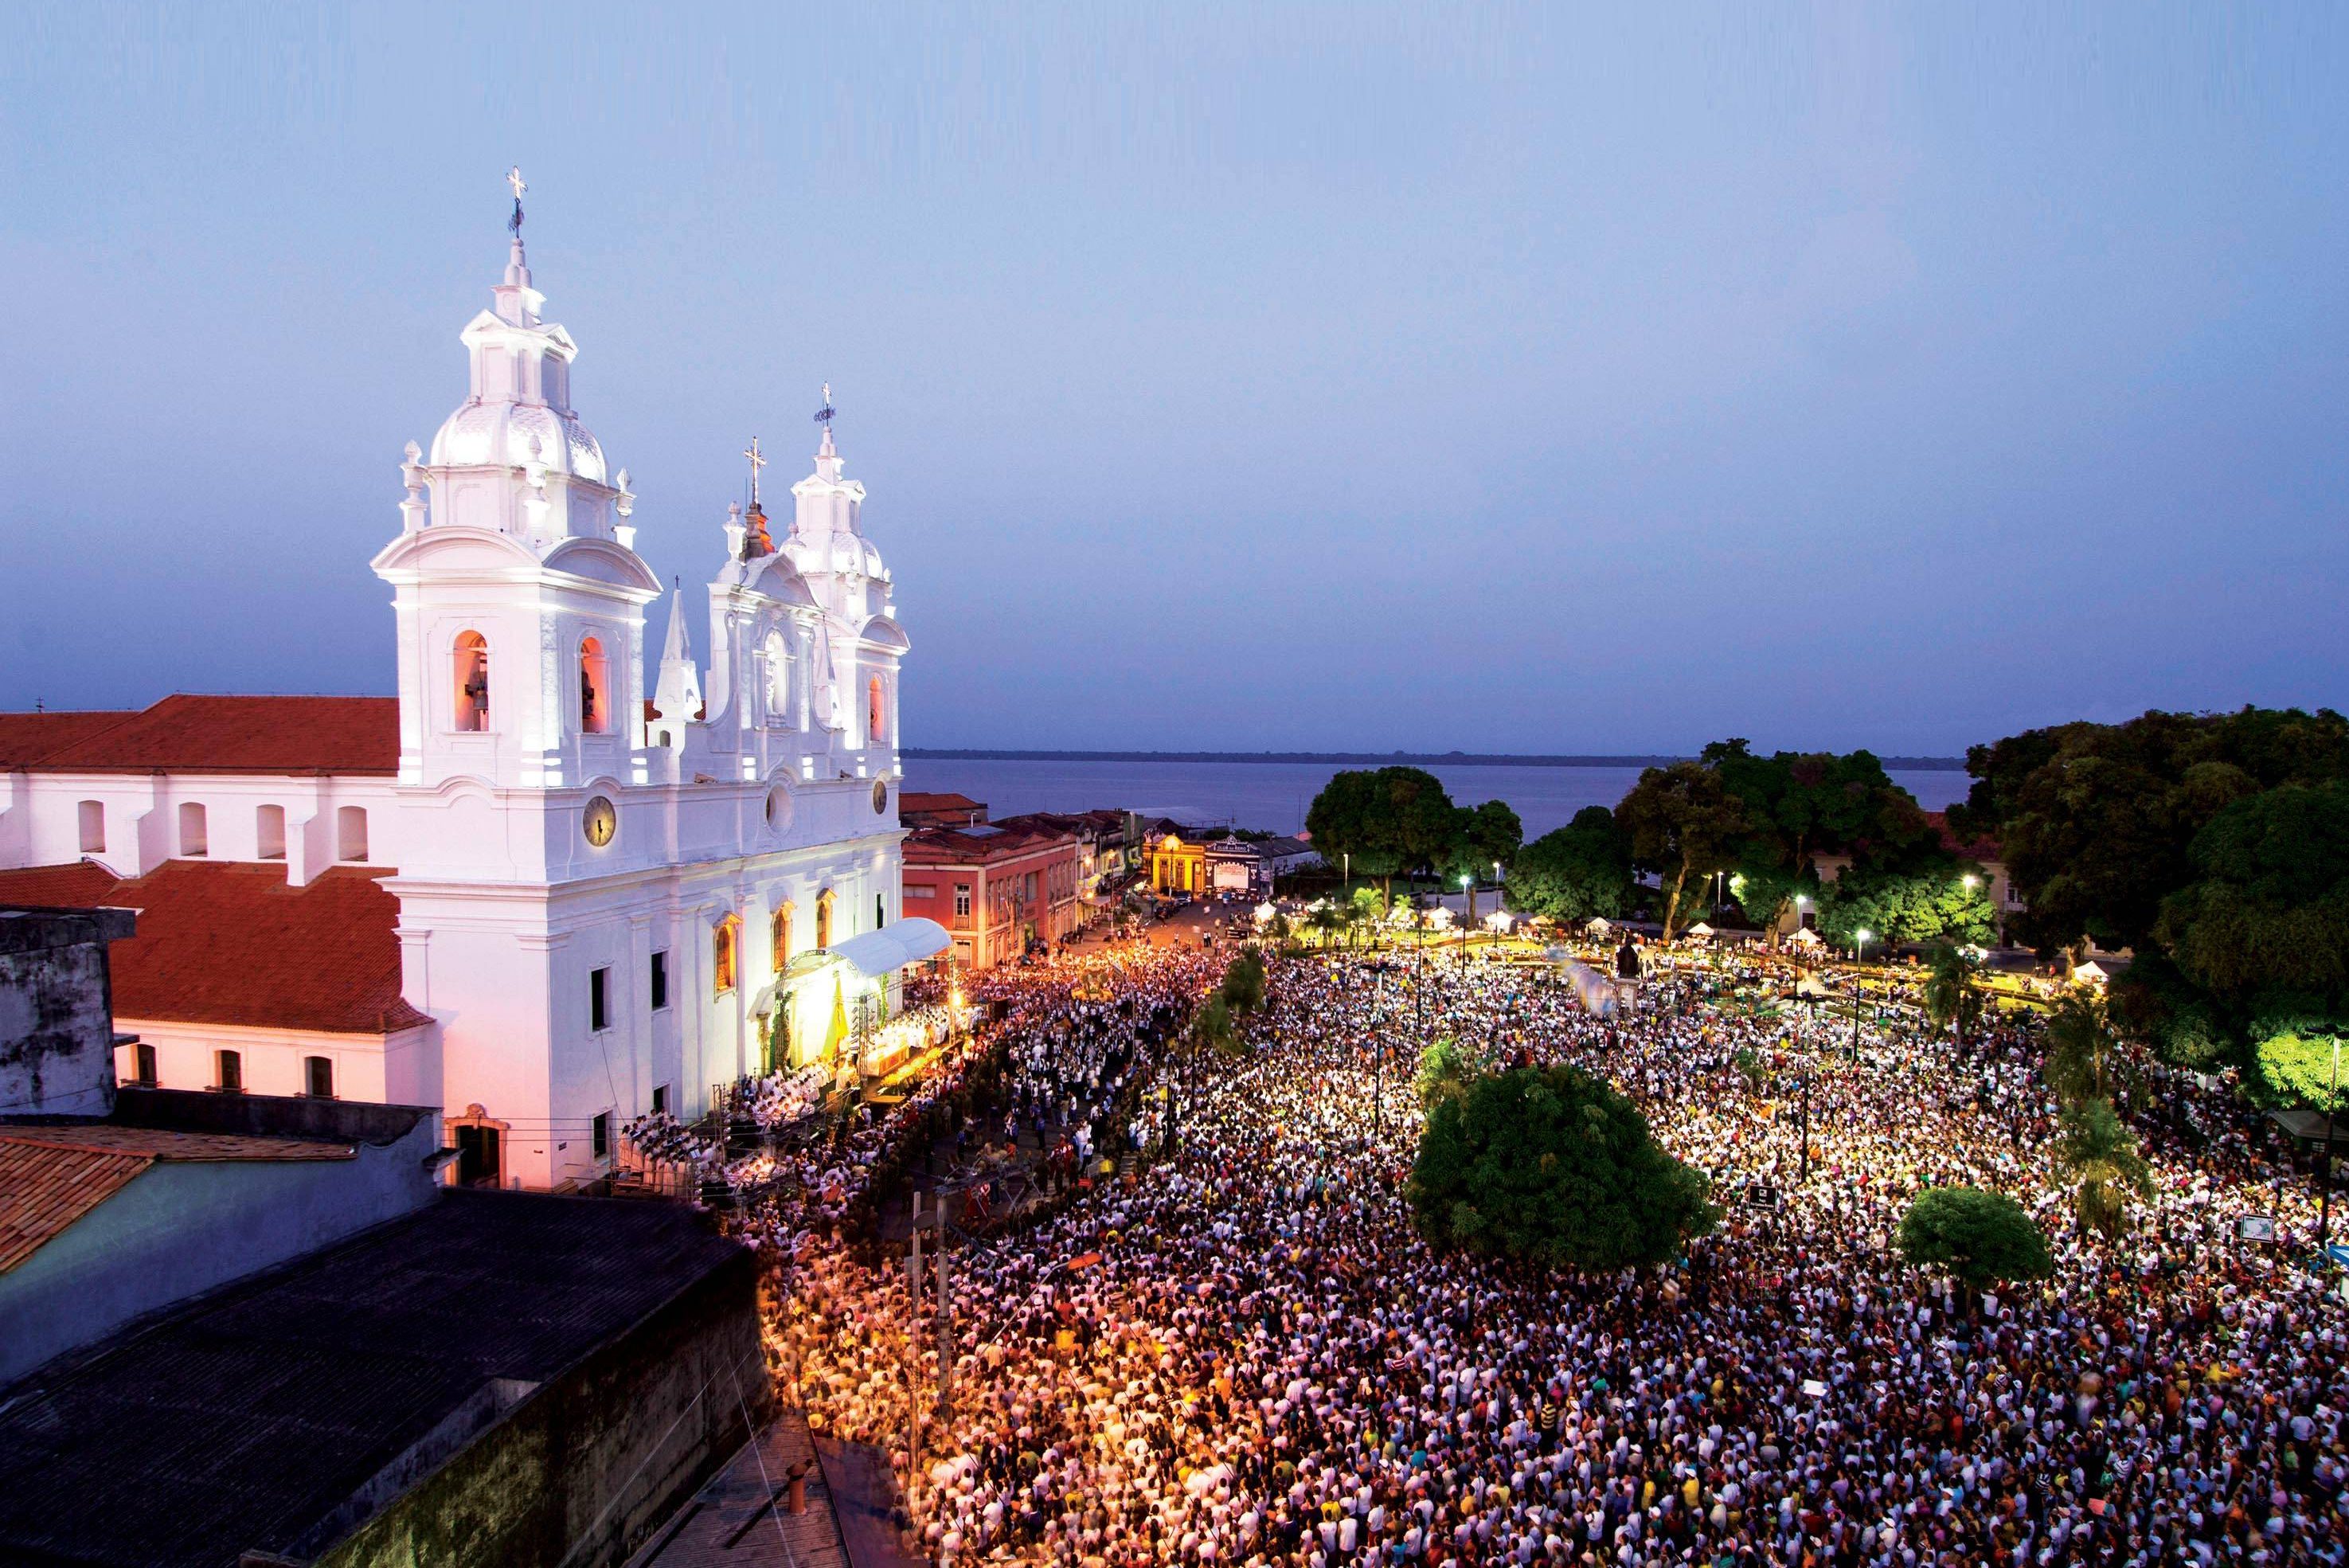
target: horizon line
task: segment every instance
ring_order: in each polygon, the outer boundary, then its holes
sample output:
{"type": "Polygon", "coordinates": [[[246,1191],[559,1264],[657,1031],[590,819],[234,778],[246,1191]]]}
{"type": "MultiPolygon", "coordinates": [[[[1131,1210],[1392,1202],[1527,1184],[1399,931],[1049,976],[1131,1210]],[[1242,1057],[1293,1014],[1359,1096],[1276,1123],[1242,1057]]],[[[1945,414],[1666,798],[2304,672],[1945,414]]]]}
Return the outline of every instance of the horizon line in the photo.
{"type": "MultiPolygon", "coordinates": [[[[1487,766],[1619,767],[1660,766],[1694,759],[1683,754],[1656,753],[1605,754],[1435,753],[1419,752],[1196,751],[971,748],[901,746],[900,754],[906,759],[1095,762],[1207,762],[1249,763],[1375,763],[1384,765],[1423,763],[1487,766]]],[[[1878,759],[1888,772],[1964,772],[1963,757],[1884,756],[1878,759]]]]}

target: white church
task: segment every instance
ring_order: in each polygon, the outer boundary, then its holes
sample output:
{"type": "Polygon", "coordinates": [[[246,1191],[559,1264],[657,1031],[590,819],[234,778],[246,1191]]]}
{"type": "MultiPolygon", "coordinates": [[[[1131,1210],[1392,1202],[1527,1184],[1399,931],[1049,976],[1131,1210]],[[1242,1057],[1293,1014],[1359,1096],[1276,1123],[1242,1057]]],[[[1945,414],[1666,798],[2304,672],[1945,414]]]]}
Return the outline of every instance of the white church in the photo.
{"type": "Polygon", "coordinates": [[[898,680],[908,642],[895,616],[891,576],[862,530],[863,485],[843,476],[826,404],[812,472],[794,485],[789,534],[771,536],[752,459],[752,504],[729,509],[698,667],[684,592],[674,594],[658,665],[645,659],[645,615],[663,584],[635,548],[634,494],[572,407],[573,337],[545,318],[523,252],[518,177],[510,258],[490,306],[463,327],[469,384],[428,448],[407,447],[398,532],[371,562],[391,595],[398,699],[174,695],[139,711],[0,713],[0,903],[133,908],[139,932],[113,954],[121,1080],[185,1087],[441,1106],[471,1179],[553,1188],[608,1169],[622,1124],[648,1109],[698,1116],[718,1085],[817,1060],[888,1004],[898,967],[946,945],[930,921],[899,923],[898,680]]]}

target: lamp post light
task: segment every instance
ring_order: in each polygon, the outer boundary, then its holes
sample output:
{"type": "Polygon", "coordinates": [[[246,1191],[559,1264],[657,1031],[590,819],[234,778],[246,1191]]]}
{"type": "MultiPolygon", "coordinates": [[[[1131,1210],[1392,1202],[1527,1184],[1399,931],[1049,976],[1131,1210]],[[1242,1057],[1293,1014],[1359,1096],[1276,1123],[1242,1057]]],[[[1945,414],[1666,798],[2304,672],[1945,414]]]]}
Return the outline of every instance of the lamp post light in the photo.
{"type": "Polygon", "coordinates": [[[1874,934],[1864,927],[1855,930],[1856,945],[1855,962],[1864,962],[1864,950],[1867,943],[1874,934]]]}
{"type": "Polygon", "coordinates": [[[1798,1084],[1801,1095],[1801,1110],[1799,1134],[1801,1142],[1801,1157],[1797,1185],[1806,1186],[1810,1163],[1810,1150],[1809,1138],[1811,1075],[1808,1068],[1798,1071],[1798,1084]]]}
{"type": "Polygon", "coordinates": [[[2325,1139],[2320,1168],[2322,1182],[2318,1248],[2321,1258],[2328,1240],[2330,1199],[2333,1184],[2333,1147],[2339,1093],[2339,1070],[2341,1055],[2341,1040],[2336,1034],[2333,1040],[2330,1084],[2327,1104],[2325,1139]]]}
{"type": "Polygon", "coordinates": [[[1464,873],[1460,878],[1467,900],[1466,918],[1463,924],[1463,957],[1466,957],[1470,930],[1475,922],[1475,911],[1473,874],[1464,873]]]}

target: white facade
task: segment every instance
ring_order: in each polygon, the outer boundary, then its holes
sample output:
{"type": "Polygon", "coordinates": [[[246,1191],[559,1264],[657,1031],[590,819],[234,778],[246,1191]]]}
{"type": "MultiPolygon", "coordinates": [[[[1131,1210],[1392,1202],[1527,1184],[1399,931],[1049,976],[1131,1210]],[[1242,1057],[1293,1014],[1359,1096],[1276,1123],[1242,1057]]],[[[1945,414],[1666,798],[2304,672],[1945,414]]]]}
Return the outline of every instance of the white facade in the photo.
{"type": "MultiPolygon", "coordinates": [[[[432,1037],[384,1039],[378,1063],[337,1064],[338,1094],[398,1098],[426,1077],[449,1117],[502,1128],[502,1178],[538,1188],[594,1175],[593,1124],[605,1116],[610,1135],[655,1101],[688,1118],[705,1107],[712,1086],[765,1068],[761,1014],[791,1018],[774,1061],[811,1059],[864,982],[812,950],[899,918],[896,684],[906,639],[894,619],[890,575],[859,529],[863,486],[843,478],[828,422],[787,539],[765,547],[763,517],[734,511],[711,542],[726,554],[709,588],[708,680],[692,666],[680,594],[661,669],[646,668],[644,618],[661,581],[634,550],[633,494],[570,406],[574,339],[543,319],[518,234],[492,306],[465,326],[470,388],[426,449],[408,446],[399,533],[372,563],[391,591],[398,667],[399,747],[398,778],[0,773],[0,867],[67,864],[88,856],[130,877],[176,856],[283,860],[292,883],[352,859],[394,867],[405,1000],[433,1020],[432,1037]],[[203,843],[183,843],[187,805],[200,806],[203,843]]],[[[149,1026],[166,1085],[179,1058],[229,1044],[246,1050],[251,1088],[294,1086],[316,1040],[183,1025],[149,1026]]]]}

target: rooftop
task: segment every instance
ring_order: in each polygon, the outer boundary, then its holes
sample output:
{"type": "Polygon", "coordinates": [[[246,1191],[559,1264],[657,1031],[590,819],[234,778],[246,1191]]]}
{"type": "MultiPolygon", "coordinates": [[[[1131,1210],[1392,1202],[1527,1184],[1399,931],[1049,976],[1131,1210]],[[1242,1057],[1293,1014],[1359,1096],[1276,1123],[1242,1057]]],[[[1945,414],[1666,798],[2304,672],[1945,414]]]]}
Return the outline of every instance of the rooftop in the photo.
{"type": "Polygon", "coordinates": [[[921,827],[909,831],[901,852],[905,864],[984,864],[1016,858],[1060,847],[1073,847],[1076,840],[1071,833],[991,825],[982,829],[971,830],[945,827],[921,827]]]}
{"type": "Polygon", "coordinates": [[[695,1284],[745,1255],[738,1244],[707,1233],[691,1210],[671,1205],[451,1190],[421,1211],[236,1285],[43,1367],[0,1401],[0,1561],[50,1563],[233,1564],[247,1550],[309,1556],[332,1540],[336,1511],[495,1380],[547,1383],[695,1284]]]}
{"type": "Polygon", "coordinates": [[[355,1154],[350,1144],[119,1126],[107,1122],[62,1120],[55,1123],[0,1123],[0,1273],[15,1268],[159,1161],[254,1161],[348,1159],[355,1154]]]}
{"type": "Polygon", "coordinates": [[[123,879],[94,862],[0,871],[0,904],[130,908],[139,913],[136,934],[114,943],[110,954],[114,1012],[119,1019],[285,1028],[343,1033],[381,1034],[429,1022],[401,996],[401,963],[396,935],[398,900],[379,885],[388,869],[335,867],[301,888],[290,885],[281,865],[176,858],[141,877],[123,879]]]}
{"type": "Polygon", "coordinates": [[[278,696],[174,694],[140,711],[0,713],[0,770],[66,773],[139,773],[396,775],[398,757],[398,703],[389,697],[278,696]]]}

